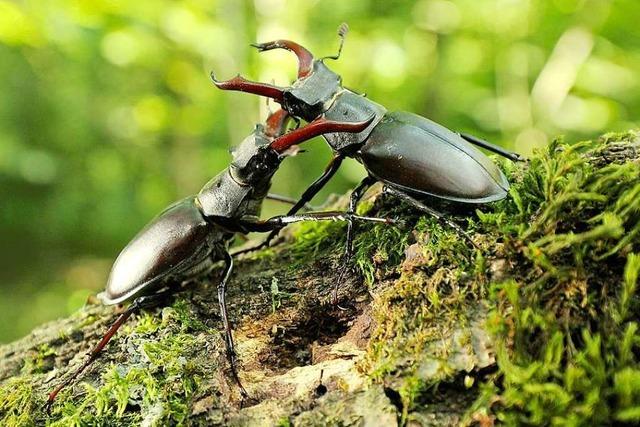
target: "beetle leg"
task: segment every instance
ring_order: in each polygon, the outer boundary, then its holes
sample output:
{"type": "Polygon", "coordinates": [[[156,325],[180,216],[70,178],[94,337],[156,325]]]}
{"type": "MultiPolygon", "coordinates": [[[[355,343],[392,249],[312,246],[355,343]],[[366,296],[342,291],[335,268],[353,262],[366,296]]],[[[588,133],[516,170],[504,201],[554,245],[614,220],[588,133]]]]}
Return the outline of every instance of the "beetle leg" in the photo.
{"type": "Polygon", "coordinates": [[[248,398],[248,394],[241,382],[237,373],[236,366],[236,355],[232,333],[228,318],[226,303],[226,286],[230,277],[233,267],[233,258],[229,253],[225,251],[224,256],[225,267],[222,279],[217,288],[219,306],[225,332],[225,341],[227,353],[227,357],[230,364],[232,376],[239,387],[243,399],[248,398]]]}
{"type": "MultiPolygon", "coordinates": [[[[277,194],[273,193],[268,193],[265,199],[276,201],[292,205],[294,205],[299,201],[295,199],[290,197],[277,194]]],[[[311,211],[315,209],[314,207],[307,203],[305,203],[303,207],[301,207],[308,211],[311,211]]]]}
{"type": "Polygon", "coordinates": [[[487,150],[502,156],[514,162],[519,162],[527,160],[517,153],[508,151],[501,147],[484,140],[476,137],[472,135],[463,133],[458,133],[461,137],[472,144],[476,145],[487,150]]]}
{"type": "MultiPolygon", "coordinates": [[[[353,241],[354,243],[355,231],[353,221],[349,220],[347,223],[347,231],[345,251],[342,260],[342,268],[334,287],[332,294],[332,303],[337,304],[338,285],[343,282],[344,276],[349,267],[349,264],[353,256],[354,248],[353,241]]],[[[351,194],[348,212],[352,214],[356,212],[357,205],[360,200],[366,191],[376,180],[368,175],[355,187],[351,194]]]]}
{"type": "Polygon", "coordinates": [[[61,390],[71,383],[89,366],[100,356],[102,351],[121,326],[128,320],[131,315],[143,308],[155,306],[168,295],[175,291],[170,288],[155,294],[136,298],[109,328],[98,344],[91,351],[87,360],[49,394],[46,406],[48,413],[55,399],[61,390]]]}
{"type": "Polygon", "coordinates": [[[273,236],[277,235],[280,230],[278,229],[276,230],[272,230],[265,241],[264,241],[257,245],[247,248],[236,251],[231,254],[233,256],[241,255],[247,253],[259,250],[269,246],[269,244],[272,239],[272,234],[273,236]]]}
{"type": "MultiPolygon", "coordinates": [[[[334,175],[340,167],[345,156],[339,154],[334,156],[321,176],[316,179],[304,192],[298,201],[287,213],[287,215],[294,215],[304,206],[313,199],[313,198],[326,184],[334,175]]],[[[259,250],[268,246],[273,239],[278,235],[280,229],[274,229],[263,242],[256,246],[238,251],[233,253],[233,256],[259,250]]]]}
{"type": "Polygon", "coordinates": [[[394,219],[364,216],[338,211],[325,211],[321,212],[312,212],[296,215],[280,215],[264,220],[255,221],[239,219],[236,223],[248,232],[263,232],[280,229],[290,224],[307,221],[358,221],[379,223],[388,224],[396,224],[400,222],[394,219]]]}
{"type": "Polygon", "coordinates": [[[331,160],[320,177],[319,177],[305,190],[300,198],[297,202],[287,213],[287,215],[294,215],[303,207],[312,200],[315,196],[327,183],[336,173],[344,160],[344,156],[340,154],[336,154],[331,160]]]}
{"type": "Polygon", "coordinates": [[[393,187],[385,185],[383,188],[383,192],[393,195],[408,203],[418,209],[429,214],[441,222],[444,223],[455,230],[460,235],[470,243],[472,244],[474,248],[479,249],[478,245],[475,243],[462,227],[449,219],[442,213],[428,206],[405,193],[393,187]]]}

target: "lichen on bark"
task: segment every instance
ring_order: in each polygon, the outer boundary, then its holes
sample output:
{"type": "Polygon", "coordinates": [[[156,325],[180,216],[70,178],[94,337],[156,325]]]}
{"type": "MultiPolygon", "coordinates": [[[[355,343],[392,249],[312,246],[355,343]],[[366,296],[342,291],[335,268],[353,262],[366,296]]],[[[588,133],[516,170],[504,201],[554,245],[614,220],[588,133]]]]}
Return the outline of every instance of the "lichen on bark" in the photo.
{"type": "MultiPolygon", "coordinates": [[[[523,164],[500,163],[513,184],[508,199],[473,210],[439,205],[470,233],[480,249],[472,248],[452,230],[372,190],[359,209],[372,214],[404,218],[402,227],[359,225],[353,267],[339,284],[339,304],[331,303],[332,289],[341,276],[340,257],[344,241],[343,223],[303,224],[288,231],[279,245],[239,260],[229,288],[229,307],[238,348],[240,376],[252,399],[242,402],[226,362],[215,290],[220,268],[185,288],[164,306],[143,312],[129,322],[77,384],[62,393],[50,416],[42,410],[48,392],[65,374],[78,365],[116,315],[113,309],[90,304],[69,318],[42,325],[22,340],[0,347],[0,420],[3,425],[354,425],[563,424],[593,424],[640,421],[640,341],[637,336],[639,308],[636,291],[640,262],[640,139],[635,131],[572,144],[556,141],[523,164]]],[[[346,206],[344,196],[333,207],[346,206]]]]}

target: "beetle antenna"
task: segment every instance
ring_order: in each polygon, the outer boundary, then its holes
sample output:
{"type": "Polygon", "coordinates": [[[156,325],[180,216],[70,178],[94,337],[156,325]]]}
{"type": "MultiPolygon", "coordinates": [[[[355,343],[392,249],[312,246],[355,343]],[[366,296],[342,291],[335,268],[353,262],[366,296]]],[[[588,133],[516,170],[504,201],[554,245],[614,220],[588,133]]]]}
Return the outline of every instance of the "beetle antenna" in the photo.
{"type": "Polygon", "coordinates": [[[338,60],[340,56],[343,49],[344,43],[347,35],[349,31],[349,27],[347,23],[343,22],[338,28],[338,35],[340,39],[340,42],[337,54],[336,55],[328,56],[321,58],[321,62],[325,59],[327,59],[338,60]]]}

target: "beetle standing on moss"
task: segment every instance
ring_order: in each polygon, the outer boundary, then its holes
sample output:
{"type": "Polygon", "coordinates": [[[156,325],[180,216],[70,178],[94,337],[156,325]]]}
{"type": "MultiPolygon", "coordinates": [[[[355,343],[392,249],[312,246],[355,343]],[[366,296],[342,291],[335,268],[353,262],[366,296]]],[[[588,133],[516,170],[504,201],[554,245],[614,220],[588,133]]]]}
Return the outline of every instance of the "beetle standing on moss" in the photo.
{"type": "Polygon", "coordinates": [[[232,374],[244,398],[248,396],[238,377],[235,367],[235,350],[225,300],[225,291],[233,266],[233,259],[228,250],[235,233],[264,232],[280,229],[288,224],[303,221],[347,221],[356,220],[391,223],[391,220],[359,216],[341,212],[311,212],[300,215],[283,215],[264,220],[259,219],[262,202],[267,196],[272,177],[292,147],[316,136],[329,132],[360,132],[370,124],[374,117],[358,122],[338,122],[321,118],[302,128],[283,134],[289,116],[286,111],[280,110],[271,115],[264,126],[260,125],[233,151],[233,160],[229,167],[212,179],[197,195],[188,197],[169,207],[142,230],[121,252],[113,266],[106,289],[98,296],[104,304],[111,305],[134,300],[112,325],[81,366],[73,372],[48,396],[49,408],[60,391],[78,377],[100,354],[102,350],[125,321],[135,312],[142,308],[157,305],[162,299],[176,291],[175,286],[201,274],[217,262],[224,261],[225,269],[217,290],[221,316],[224,324],[226,348],[232,374]]]}
{"type": "MultiPolygon", "coordinates": [[[[261,52],[277,49],[287,49],[298,57],[297,80],[289,87],[281,87],[247,80],[240,76],[224,81],[217,80],[212,72],[212,81],[220,89],[246,92],[274,99],[292,116],[309,122],[321,118],[338,122],[358,121],[373,116],[372,122],[360,132],[348,133],[329,133],[323,136],[335,154],[322,175],[305,191],[298,202],[287,213],[294,214],[318,192],[335,174],[345,157],[356,158],[369,173],[352,192],[348,212],[353,213],[366,189],[379,180],[384,184],[384,192],[395,196],[453,228],[471,243],[476,245],[463,229],[444,215],[423,202],[421,198],[430,197],[463,204],[482,204],[504,199],[508,193],[509,184],[503,173],[488,157],[471,145],[476,145],[515,161],[521,160],[520,156],[470,135],[456,133],[426,118],[407,112],[388,112],[386,108],[342,86],[342,78],[324,65],[324,59],[339,59],[348,26],[344,23],[339,30],[341,41],[338,55],[317,60],[306,48],[291,40],[279,40],[253,45],[261,52]]],[[[343,263],[346,269],[353,254],[354,229],[352,221],[348,221],[347,240],[343,263]]],[[[242,251],[246,252],[267,246],[279,231],[275,229],[261,245],[242,251]]]]}

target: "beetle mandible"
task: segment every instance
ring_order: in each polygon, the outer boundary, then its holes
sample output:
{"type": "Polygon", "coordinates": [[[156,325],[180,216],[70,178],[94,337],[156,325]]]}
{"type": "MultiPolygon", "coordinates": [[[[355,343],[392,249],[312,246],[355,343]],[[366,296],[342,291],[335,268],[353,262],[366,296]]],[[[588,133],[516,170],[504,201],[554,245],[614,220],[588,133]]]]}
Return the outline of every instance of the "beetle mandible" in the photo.
{"type": "Polygon", "coordinates": [[[59,392],[81,374],[98,356],[122,324],[135,312],[142,308],[157,305],[160,300],[175,291],[174,284],[181,284],[202,273],[215,263],[222,261],[225,266],[222,278],[217,288],[220,311],[224,327],[226,351],[233,378],[238,385],[243,398],[248,396],[236,372],[234,344],[226,308],[225,291],[233,266],[233,259],[228,249],[236,233],[277,231],[288,224],[301,221],[350,220],[392,223],[389,219],[366,217],[340,212],[311,212],[299,215],[282,215],[263,220],[259,219],[262,202],[267,196],[271,179],[291,147],[326,132],[360,132],[370,124],[373,116],[357,122],[336,122],[329,119],[319,118],[306,126],[284,134],[289,114],[281,109],[269,116],[265,126],[259,125],[234,151],[231,165],[209,181],[197,195],[188,197],[170,206],[151,222],[124,248],[113,265],[105,291],[98,297],[106,306],[133,300],[127,309],[113,323],[82,365],[74,371],[56,388],[50,393],[47,404],[49,409],[59,392]]]}
{"type": "MultiPolygon", "coordinates": [[[[460,226],[420,199],[431,197],[461,204],[483,204],[503,199],[508,195],[509,183],[499,168],[485,155],[472,145],[476,145],[515,161],[523,160],[519,155],[470,135],[457,133],[424,117],[408,112],[390,112],[383,106],[343,86],[341,77],[326,66],[323,59],[337,59],[341,52],[347,28],[344,23],[339,32],[341,40],[338,55],[317,60],[306,48],[291,40],[278,40],[252,45],[261,52],[277,49],[285,49],[294,53],[298,59],[297,79],[288,87],[249,81],[239,75],[229,80],[220,81],[211,73],[212,81],[219,89],[241,91],[272,98],[295,118],[313,121],[320,117],[336,121],[355,121],[374,116],[370,125],[362,131],[350,134],[339,132],[325,134],[324,138],[335,154],[322,175],[314,181],[288,213],[293,214],[308,202],[335,174],[345,157],[351,157],[363,164],[368,174],[352,192],[348,212],[354,213],[358,202],[368,187],[378,181],[382,181],[384,191],[395,196],[453,228],[475,246],[474,242],[460,226]]],[[[353,253],[354,230],[352,221],[348,221],[347,243],[344,255],[345,267],[353,253]]],[[[279,231],[275,230],[261,245],[242,251],[246,252],[266,246],[279,231]]]]}

